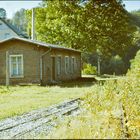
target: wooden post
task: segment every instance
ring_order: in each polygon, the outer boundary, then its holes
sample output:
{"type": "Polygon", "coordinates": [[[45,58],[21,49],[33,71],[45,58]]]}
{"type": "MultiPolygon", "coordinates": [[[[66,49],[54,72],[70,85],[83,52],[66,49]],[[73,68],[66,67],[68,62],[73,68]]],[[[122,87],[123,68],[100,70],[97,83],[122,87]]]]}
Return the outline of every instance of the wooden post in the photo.
{"type": "Polygon", "coordinates": [[[6,85],[8,88],[9,84],[9,53],[10,52],[6,51],[6,85]]]}
{"type": "Polygon", "coordinates": [[[98,74],[100,77],[100,56],[98,54],[98,66],[97,71],[98,69],[98,74]]]}

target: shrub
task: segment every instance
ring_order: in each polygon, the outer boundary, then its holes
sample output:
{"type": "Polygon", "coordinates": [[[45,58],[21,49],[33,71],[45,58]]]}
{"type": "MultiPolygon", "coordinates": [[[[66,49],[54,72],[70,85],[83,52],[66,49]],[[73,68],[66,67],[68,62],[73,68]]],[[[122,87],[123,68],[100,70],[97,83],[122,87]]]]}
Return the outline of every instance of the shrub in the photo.
{"type": "Polygon", "coordinates": [[[140,78],[140,51],[138,51],[135,57],[135,59],[131,60],[131,64],[130,71],[129,69],[127,75],[130,76],[140,78]]]}
{"type": "Polygon", "coordinates": [[[128,138],[133,139],[139,139],[140,137],[140,117],[139,113],[140,107],[140,57],[140,51],[139,51],[136,56],[134,60],[132,60],[131,64],[131,68],[125,78],[121,78],[116,81],[111,80],[106,82],[103,86],[96,84],[83,99],[84,103],[84,107],[86,112],[76,117],[72,117],[67,120],[67,119],[59,126],[55,129],[55,132],[50,133],[49,138],[57,138],[57,139],[61,138],[68,139],[125,139],[123,138],[128,139],[128,138]]]}
{"type": "Polygon", "coordinates": [[[84,64],[84,68],[82,72],[84,74],[96,74],[97,71],[95,66],[93,66],[90,64],[84,64]]]}

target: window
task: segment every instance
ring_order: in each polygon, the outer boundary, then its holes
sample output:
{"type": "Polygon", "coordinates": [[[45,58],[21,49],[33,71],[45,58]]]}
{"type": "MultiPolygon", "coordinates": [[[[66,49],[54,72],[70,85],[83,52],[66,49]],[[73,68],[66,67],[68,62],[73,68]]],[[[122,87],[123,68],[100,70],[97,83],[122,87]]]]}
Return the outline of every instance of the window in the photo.
{"type": "Polygon", "coordinates": [[[75,59],[76,58],[72,57],[71,62],[71,72],[74,73],[75,67],[75,59]]]}
{"type": "Polygon", "coordinates": [[[69,71],[69,57],[67,55],[65,58],[65,73],[67,74],[69,71]]]}
{"type": "Polygon", "coordinates": [[[58,56],[57,61],[57,75],[60,75],[61,73],[61,56],[58,56]]]}
{"type": "Polygon", "coordinates": [[[10,77],[22,77],[23,75],[23,55],[10,55],[10,77]]]}

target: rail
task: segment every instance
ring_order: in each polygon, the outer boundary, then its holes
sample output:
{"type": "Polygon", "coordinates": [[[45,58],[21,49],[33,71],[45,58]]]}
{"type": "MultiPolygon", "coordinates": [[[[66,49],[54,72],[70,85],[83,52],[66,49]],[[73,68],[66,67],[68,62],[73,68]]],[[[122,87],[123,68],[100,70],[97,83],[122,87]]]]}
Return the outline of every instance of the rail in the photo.
{"type": "Polygon", "coordinates": [[[79,103],[80,99],[79,98],[71,100],[67,101],[66,101],[57,105],[54,105],[50,107],[33,111],[30,112],[16,117],[8,118],[4,120],[0,121],[0,138],[4,139],[7,138],[22,138],[27,135],[29,134],[33,134],[35,135],[40,132],[38,130],[40,127],[40,131],[48,131],[52,125],[53,124],[55,124],[55,120],[58,118],[63,118],[63,116],[70,115],[74,114],[74,113],[78,112],[79,108],[79,103]]]}

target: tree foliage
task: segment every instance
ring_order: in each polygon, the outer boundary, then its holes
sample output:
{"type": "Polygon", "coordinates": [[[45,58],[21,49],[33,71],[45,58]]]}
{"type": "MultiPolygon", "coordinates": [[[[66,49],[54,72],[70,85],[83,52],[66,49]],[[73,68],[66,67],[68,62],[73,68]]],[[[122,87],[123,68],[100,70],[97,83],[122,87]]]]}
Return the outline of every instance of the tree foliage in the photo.
{"type": "MultiPolygon", "coordinates": [[[[100,1],[98,0],[89,0],[86,4],[82,4],[80,0],[72,1],[67,0],[63,1],[54,0],[52,1],[43,1],[42,8],[36,8],[36,34],[37,40],[58,44],[61,44],[65,46],[70,47],[77,49],[81,49],[83,51],[89,51],[95,52],[98,48],[102,54],[118,54],[122,55],[127,47],[131,45],[133,37],[133,32],[135,29],[130,23],[127,11],[125,11],[120,1],[112,0],[113,1],[107,0],[100,1]]],[[[30,16],[31,19],[31,13],[30,16]]]]}
{"type": "Polygon", "coordinates": [[[137,26],[140,27],[140,10],[135,10],[137,11],[132,11],[129,16],[131,17],[129,18],[131,18],[133,23],[137,26]]]}
{"type": "Polygon", "coordinates": [[[19,30],[26,32],[27,32],[27,28],[28,22],[26,16],[26,10],[22,8],[23,9],[21,9],[14,14],[11,20],[12,24],[16,26],[19,30]]]}
{"type": "Polygon", "coordinates": [[[140,78],[140,50],[139,50],[136,55],[134,59],[132,60],[131,61],[131,67],[129,71],[128,70],[128,75],[134,77],[140,78]]]}
{"type": "Polygon", "coordinates": [[[5,19],[7,15],[6,12],[7,11],[3,8],[0,8],[0,18],[4,18],[5,19]]]}
{"type": "Polygon", "coordinates": [[[97,72],[97,68],[96,67],[91,65],[92,64],[84,63],[83,68],[83,69],[82,73],[85,74],[89,74],[90,75],[98,73],[97,72]]]}

